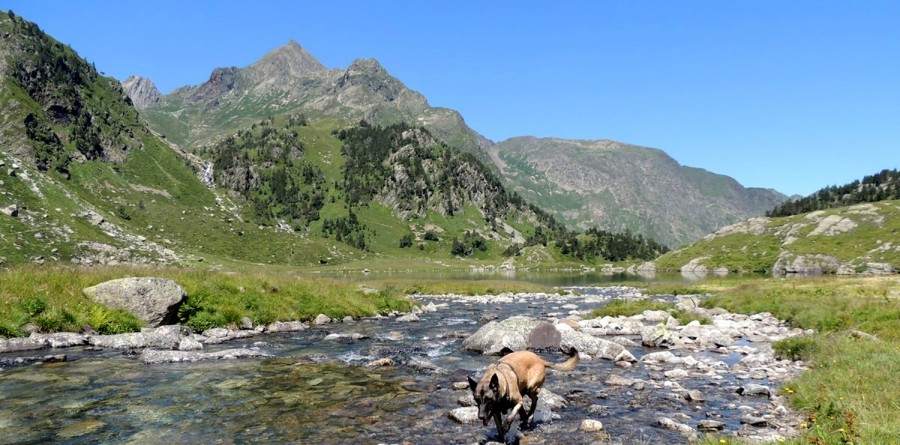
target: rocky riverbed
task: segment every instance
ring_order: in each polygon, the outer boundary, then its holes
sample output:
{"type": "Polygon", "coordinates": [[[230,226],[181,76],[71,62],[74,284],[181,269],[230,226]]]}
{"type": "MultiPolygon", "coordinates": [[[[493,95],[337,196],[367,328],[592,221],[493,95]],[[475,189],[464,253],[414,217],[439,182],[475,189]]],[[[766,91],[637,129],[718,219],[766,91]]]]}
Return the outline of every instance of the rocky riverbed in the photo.
{"type": "MultiPolygon", "coordinates": [[[[76,334],[35,335],[26,339],[0,340],[0,394],[0,443],[52,442],[61,443],[181,443],[201,441],[268,443],[448,443],[473,444],[496,440],[494,426],[484,427],[474,418],[471,396],[464,383],[467,375],[479,376],[498,356],[480,354],[529,346],[529,342],[548,341],[581,350],[582,361],[572,372],[548,374],[533,427],[510,434],[522,443],[682,443],[710,431],[725,436],[740,436],[763,442],[793,436],[800,418],[788,409],[778,391],[783,382],[804,369],[804,363],[775,360],[770,343],[798,333],[767,313],[747,316],[697,308],[697,298],[680,297],[677,304],[704,313],[714,324],[681,326],[665,313],[649,311],[637,316],[581,320],[587,312],[615,298],[645,298],[632,288],[577,288],[579,295],[525,294],[490,296],[413,296],[424,304],[418,313],[353,320],[317,320],[313,323],[284,323],[234,330],[218,329],[195,334],[183,327],[167,326],[119,336],[76,334]]],[[[559,349],[544,345],[548,361],[563,360],[559,349]]],[[[653,297],[675,301],[676,297],[653,297]]]]}

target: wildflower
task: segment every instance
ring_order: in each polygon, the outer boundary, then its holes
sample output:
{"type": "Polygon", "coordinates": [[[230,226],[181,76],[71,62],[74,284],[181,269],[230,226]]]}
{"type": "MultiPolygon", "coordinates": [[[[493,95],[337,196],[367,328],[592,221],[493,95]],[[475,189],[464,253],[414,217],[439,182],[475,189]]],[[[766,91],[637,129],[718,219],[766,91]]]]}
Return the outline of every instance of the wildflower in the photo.
{"type": "Polygon", "coordinates": [[[806,428],[808,427],[807,423],[801,423],[800,426],[800,428],[806,428]]]}
{"type": "Polygon", "coordinates": [[[722,444],[726,444],[727,443],[726,439],[720,439],[720,443],[722,444]]]}
{"type": "Polygon", "coordinates": [[[846,432],[845,431],[845,430],[844,428],[840,428],[838,431],[842,433],[846,432]]]}

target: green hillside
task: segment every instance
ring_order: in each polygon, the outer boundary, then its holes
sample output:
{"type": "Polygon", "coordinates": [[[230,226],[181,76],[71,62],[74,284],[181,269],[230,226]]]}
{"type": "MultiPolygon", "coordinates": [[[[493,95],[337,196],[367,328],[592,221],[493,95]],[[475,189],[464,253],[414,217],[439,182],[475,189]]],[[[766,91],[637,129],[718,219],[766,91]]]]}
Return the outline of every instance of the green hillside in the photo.
{"type": "Polygon", "coordinates": [[[791,274],[880,274],[896,272],[900,265],[900,200],[873,202],[785,217],[770,218],[766,217],[755,218],[724,228],[688,246],[666,254],[656,260],[657,268],[666,270],[703,271],[762,272],[778,275],[791,274]]]}

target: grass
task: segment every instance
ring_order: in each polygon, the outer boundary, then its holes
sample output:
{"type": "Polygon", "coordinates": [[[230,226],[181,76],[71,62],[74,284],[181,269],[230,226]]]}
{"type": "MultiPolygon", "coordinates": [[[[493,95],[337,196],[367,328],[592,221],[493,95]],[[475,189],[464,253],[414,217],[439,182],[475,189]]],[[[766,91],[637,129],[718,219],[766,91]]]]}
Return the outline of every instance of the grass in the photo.
{"type": "MultiPolygon", "coordinates": [[[[900,433],[900,365],[900,281],[897,277],[840,279],[828,278],[779,280],[773,279],[736,280],[697,285],[715,295],[703,303],[708,307],[719,306],[734,312],[747,313],[770,312],[797,327],[816,330],[815,334],[782,341],[774,345],[777,354],[807,360],[810,369],[783,387],[781,391],[792,405],[805,413],[808,419],[800,425],[802,437],[787,442],[797,444],[895,443],[900,433]],[[881,341],[853,338],[846,334],[851,328],[877,336],[881,341]]],[[[703,443],[714,444],[724,439],[729,444],[738,444],[732,439],[707,438],[703,443]]]]}
{"type": "Polygon", "coordinates": [[[334,318],[341,318],[348,315],[358,317],[393,311],[409,311],[414,304],[398,290],[388,286],[372,291],[361,288],[358,284],[326,279],[302,277],[292,274],[258,271],[226,272],[197,269],[173,269],[128,267],[87,269],[67,268],[41,268],[24,266],[0,273],[0,335],[10,337],[24,335],[24,326],[32,322],[43,332],[80,331],[87,323],[102,333],[137,331],[143,324],[132,315],[94,303],[82,295],[81,289],[112,279],[128,276],[155,276],[173,279],[187,290],[189,297],[179,312],[182,323],[197,330],[237,324],[242,317],[248,317],[256,324],[265,324],[278,320],[309,320],[322,313],[334,318]]]}
{"type": "Polygon", "coordinates": [[[589,316],[593,318],[608,316],[612,317],[623,316],[630,316],[640,314],[647,310],[654,311],[665,311],[682,324],[686,324],[696,320],[703,324],[711,324],[711,320],[697,313],[675,308],[675,304],[649,300],[614,300],[605,306],[593,310],[589,316]]]}

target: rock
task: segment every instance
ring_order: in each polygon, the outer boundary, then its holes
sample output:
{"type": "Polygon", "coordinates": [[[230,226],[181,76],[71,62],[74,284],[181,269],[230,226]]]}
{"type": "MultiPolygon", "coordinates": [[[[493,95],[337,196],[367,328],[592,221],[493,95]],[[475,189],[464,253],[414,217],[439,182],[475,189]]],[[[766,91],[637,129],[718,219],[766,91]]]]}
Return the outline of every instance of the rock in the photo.
{"type": "Polygon", "coordinates": [[[327,324],[332,322],[331,318],[323,314],[319,314],[314,320],[312,324],[317,325],[327,324]]]}
{"type": "Polygon", "coordinates": [[[122,309],[132,313],[152,327],[174,323],[178,321],[177,310],[187,297],[186,291],[173,280],[153,277],[133,277],[113,280],[83,289],[83,293],[93,301],[113,308],[122,309]]]}
{"type": "Polygon", "coordinates": [[[183,337],[179,342],[178,346],[178,350],[183,351],[194,351],[203,349],[203,345],[197,340],[191,337],[183,337]]]}
{"type": "Polygon", "coordinates": [[[0,366],[13,366],[34,363],[50,363],[63,362],[67,361],[67,356],[63,354],[55,354],[53,355],[30,356],[11,358],[11,359],[0,357],[0,366]]]}
{"type": "Polygon", "coordinates": [[[177,349],[179,346],[183,337],[191,334],[193,332],[189,328],[177,325],[171,325],[167,326],[163,326],[153,329],[146,329],[138,333],[131,333],[111,335],[104,335],[88,336],[88,343],[95,346],[108,348],[129,349],[155,348],[164,349],[177,349]]]}
{"type": "Polygon", "coordinates": [[[663,348],[663,347],[667,348],[673,346],[674,344],[671,334],[665,326],[661,325],[654,326],[648,326],[643,328],[640,333],[642,345],[649,347],[663,348]]]}
{"type": "Polygon", "coordinates": [[[601,421],[590,419],[584,419],[579,426],[579,430],[586,432],[594,432],[603,430],[603,425],[601,421]]]}
{"type": "Polygon", "coordinates": [[[270,355],[257,350],[242,348],[238,348],[212,352],[176,351],[168,351],[151,349],[147,349],[143,351],[140,357],[141,361],[148,364],[186,362],[192,362],[206,360],[234,359],[245,358],[272,357],[270,355]]]}
{"type": "Polygon", "coordinates": [[[8,206],[1,209],[0,208],[0,212],[1,212],[6,215],[12,217],[17,217],[19,213],[19,209],[17,204],[13,204],[8,206]]]}
{"type": "Polygon", "coordinates": [[[668,351],[660,351],[646,354],[641,358],[641,362],[648,363],[665,363],[671,360],[675,357],[673,353],[668,351]]]}
{"type": "Polygon", "coordinates": [[[349,316],[345,316],[341,321],[344,323],[349,323],[354,321],[353,317],[348,315],[349,316]]]}
{"type": "Polygon", "coordinates": [[[702,393],[700,391],[696,390],[689,390],[685,395],[685,399],[689,401],[698,402],[703,402],[706,400],[702,393]]]}
{"type": "Polygon", "coordinates": [[[281,332],[296,332],[304,330],[309,328],[308,324],[298,321],[284,322],[276,321],[266,326],[266,331],[274,333],[281,332]]]}
{"type": "Polygon", "coordinates": [[[491,321],[463,341],[462,346],[464,350],[480,352],[484,355],[499,355],[506,351],[518,351],[527,349],[527,336],[540,322],[532,318],[519,316],[514,316],[499,322],[491,321]]]}
{"type": "Polygon", "coordinates": [[[460,382],[454,382],[451,387],[455,390],[464,390],[469,389],[469,383],[464,381],[460,382]]]}
{"type": "Polygon", "coordinates": [[[705,419],[698,422],[698,430],[706,432],[723,430],[725,426],[724,422],[719,421],[710,419],[705,419]]]}
{"type": "Polygon", "coordinates": [[[674,431],[678,432],[684,437],[692,439],[696,437],[696,432],[693,428],[688,425],[676,422],[671,419],[662,417],[657,419],[657,423],[664,428],[674,431]]]}
{"type": "MultiPolygon", "coordinates": [[[[464,407],[478,406],[471,391],[467,391],[457,399],[457,404],[464,407]]],[[[468,388],[468,384],[467,385],[468,388]]]]}
{"type": "Polygon", "coordinates": [[[558,327],[564,325],[569,327],[577,331],[577,330],[581,330],[581,326],[578,322],[574,320],[569,318],[564,318],[566,319],[562,319],[557,322],[558,327]]]}
{"type": "Polygon", "coordinates": [[[416,314],[412,313],[398,317],[396,320],[399,322],[416,322],[420,321],[420,319],[416,314]]]}
{"type": "Polygon", "coordinates": [[[561,348],[566,349],[574,348],[580,352],[595,357],[599,357],[610,360],[616,360],[617,356],[621,360],[636,361],[630,353],[626,356],[620,356],[625,349],[624,347],[611,341],[599,338],[577,331],[567,331],[561,333],[561,348]]]}
{"type": "Polygon", "coordinates": [[[254,325],[252,321],[249,317],[245,316],[241,318],[240,323],[240,329],[249,330],[253,329],[254,325]]]}
{"type": "Polygon", "coordinates": [[[28,337],[30,338],[20,338],[0,339],[0,353],[11,352],[17,352],[41,349],[49,347],[49,345],[45,340],[28,337]]]}
{"type": "Polygon", "coordinates": [[[84,345],[88,343],[88,336],[80,333],[59,332],[59,333],[42,334],[38,333],[34,333],[29,337],[37,341],[46,344],[53,348],[67,347],[79,345],[84,345]]]}
{"type": "Polygon", "coordinates": [[[680,368],[670,370],[666,371],[665,370],[664,374],[667,378],[672,379],[682,379],[686,378],[690,375],[688,371],[680,368]]]}
{"type": "Polygon", "coordinates": [[[526,348],[533,350],[559,350],[561,339],[561,335],[554,325],[548,322],[542,321],[530,331],[526,340],[526,348]]]}
{"type": "Polygon", "coordinates": [[[669,313],[665,311],[660,310],[660,311],[647,310],[642,313],[645,322],[656,323],[665,321],[669,317],[669,313]]]}
{"type": "Polygon", "coordinates": [[[478,416],[478,407],[462,407],[451,410],[448,416],[452,420],[462,424],[466,424],[475,423],[479,421],[478,416]]]}
{"type": "Polygon", "coordinates": [[[610,386],[630,386],[635,383],[634,379],[624,377],[616,374],[613,374],[608,376],[604,383],[610,386]]]}
{"type": "Polygon", "coordinates": [[[763,385],[755,384],[748,384],[737,389],[737,393],[746,396],[755,396],[760,395],[771,396],[771,391],[769,387],[763,385]]]}
{"type": "Polygon", "coordinates": [[[366,367],[387,367],[394,366],[393,360],[389,358],[381,358],[370,361],[365,364],[366,367]]]}
{"type": "Polygon", "coordinates": [[[757,427],[764,427],[768,425],[768,421],[765,418],[748,415],[741,417],[741,423],[757,427]]]}

